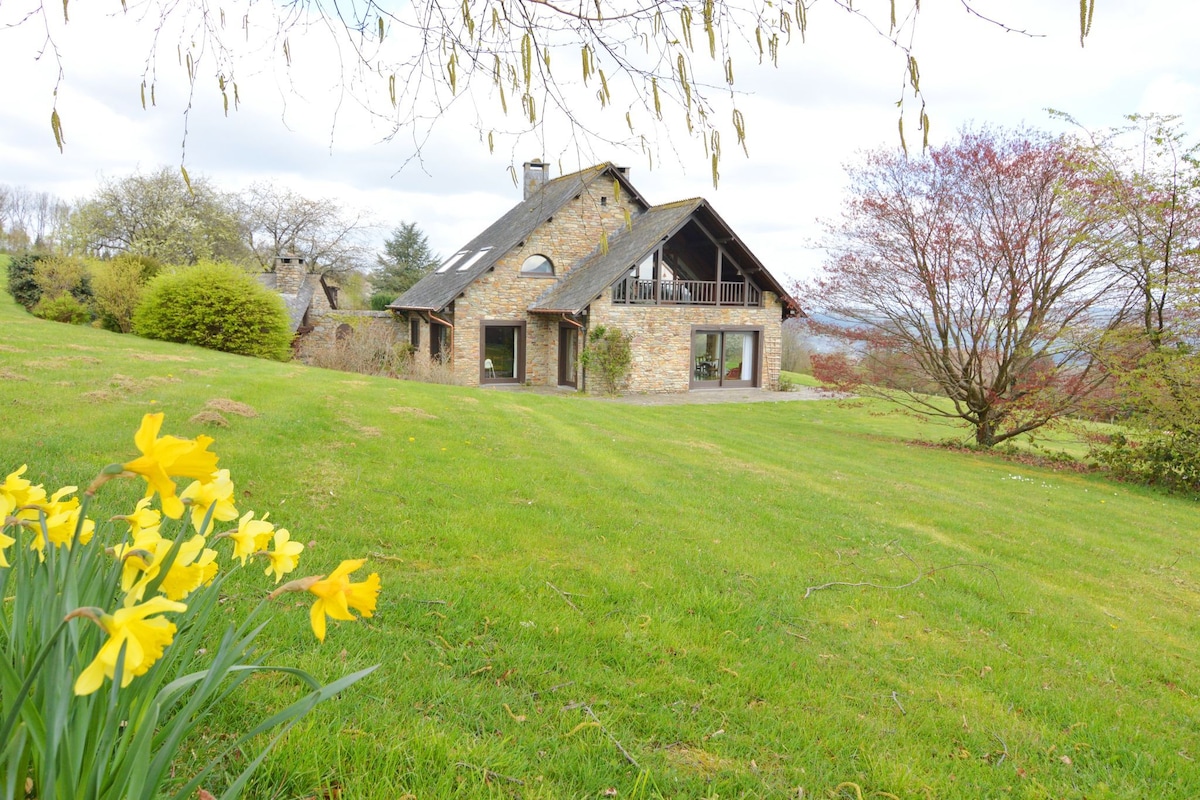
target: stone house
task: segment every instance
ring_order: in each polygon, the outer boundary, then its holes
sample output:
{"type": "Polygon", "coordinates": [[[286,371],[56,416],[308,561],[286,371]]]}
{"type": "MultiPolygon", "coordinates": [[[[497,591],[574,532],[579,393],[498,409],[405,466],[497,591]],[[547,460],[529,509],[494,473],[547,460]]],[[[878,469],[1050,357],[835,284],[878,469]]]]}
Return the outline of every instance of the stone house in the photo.
{"type": "Polygon", "coordinates": [[[389,307],[404,318],[415,357],[448,361],[457,381],[466,385],[521,384],[600,390],[581,367],[580,356],[589,331],[599,326],[615,327],[632,335],[632,365],[625,390],[648,393],[743,387],[779,388],[782,320],[800,313],[797,304],[706,201],[700,198],[653,206],[630,183],[628,170],[608,163],[550,180],[546,163],[524,164],[524,199],[392,303],[389,307]]]}
{"type": "Polygon", "coordinates": [[[259,273],[256,278],[264,287],[281,295],[287,308],[291,329],[294,335],[302,336],[312,331],[318,318],[338,308],[338,287],[329,285],[321,275],[307,273],[306,258],[296,255],[276,256],[273,272],[259,273]]]}
{"type": "Polygon", "coordinates": [[[264,287],[280,294],[288,311],[290,326],[294,335],[293,346],[298,358],[309,362],[313,348],[326,348],[359,332],[372,334],[378,342],[404,342],[404,331],[391,312],[339,310],[339,288],[328,283],[322,275],[308,273],[306,258],[296,255],[276,256],[273,272],[257,274],[256,278],[264,287]]]}

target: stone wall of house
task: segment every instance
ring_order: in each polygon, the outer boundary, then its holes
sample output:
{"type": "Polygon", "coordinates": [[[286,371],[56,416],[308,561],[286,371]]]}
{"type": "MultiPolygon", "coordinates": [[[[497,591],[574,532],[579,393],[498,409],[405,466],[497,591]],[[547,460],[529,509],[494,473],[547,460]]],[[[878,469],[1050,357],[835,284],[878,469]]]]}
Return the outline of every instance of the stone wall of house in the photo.
{"type": "MultiPolygon", "coordinates": [[[[760,348],[760,387],[776,391],[779,386],[782,340],[782,306],[775,294],[763,292],[764,306],[759,308],[682,306],[650,306],[613,304],[608,294],[591,304],[588,322],[589,330],[601,325],[615,327],[633,335],[631,370],[625,391],[633,393],[673,393],[689,391],[692,366],[692,331],[694,326],[734,326],[761,327],[760,348]]],[[[603,391],[599,381],[589,378],[586,389],[594,394],[603,391]]]]}
{"type": "Polygon", "coordinates": [[[558,316],[553,315],[531,315],[526,312],[530,304],[555,284],[554,277],[559,277],[589,254],[598,251],[604,234],[613,239],[626,227],[626,212],[633,216],[645,210],[624,191],[617,201],[611,181],[600,178],[534,232],[524,243],[501,258],[492,270],[476,279],[454,304],[453,367],[456,382],[477,386],[480,382],[481,321],[526,322],[526,381],[534,385],[557,385],[558,316]],[[555,275],[543,277],[521,275],[521,267],[527,258],[536,254],[544,255],[554,263],[555,275]]]}
{"type": "Polygon", "coordinates": [[[313,329],[303,337],[303,346],[316,348],[332,346],[341,337],[347,336],[357,331],[377,335],[397,343],[407,343],[408,333],[406,321],[386,311],[352,311],[336,310],[318,314],[310,310],[309,323],[313,329]]]}
{"type": "Polygon", "coordinates": [[[312,297],[309,308],[308,314],[312,317],[327,314],[334,310],[331,305],[323,283],[321,277],[317,275],[309,275],[306,280],[311,284],[312,290],[312,297]]]}

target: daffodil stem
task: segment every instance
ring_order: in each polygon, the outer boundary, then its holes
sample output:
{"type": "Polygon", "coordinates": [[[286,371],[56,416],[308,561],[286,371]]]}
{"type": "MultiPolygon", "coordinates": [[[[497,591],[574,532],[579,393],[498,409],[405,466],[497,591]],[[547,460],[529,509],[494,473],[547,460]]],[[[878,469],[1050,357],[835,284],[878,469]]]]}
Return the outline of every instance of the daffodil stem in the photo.
{"type": "Polygon", "coordinates": [[[10,741],[11,732],[16,720],[19,716],[24,702],[38,674],[43,663],[48,656],[55,642],[68,623],[65,617],[59,624],[50,638],[43,646],[36,659],[15,699],[14,704],[9,714],[0,728],[0,741],[6,742],[10,741]]]}
{"type": "MultiPolygon", "coordinates": [[[[89,486],[89,491],[85,492],[81,501],[72,538],[70,550],[75,551],[79,546],[82,533],[94,494],[90,490],[89,486]]],[[[77,559],[69,557],[64,575],[64,585],[70,586],[71,574],[77,559]]],[[[47,547],[53,546],[47,533],[47,547]]],[[[100,478],[106,474],[102,472],[100,478]]]]}
{"type": "Polygon", "coordinates": [[[121,465],[113,464],[101,471],[86,489],[84,494],[89,497],[94,496],[103,485],[114,478],[126,476],[132,476],[132,473],[126,473],[121,465]]]}

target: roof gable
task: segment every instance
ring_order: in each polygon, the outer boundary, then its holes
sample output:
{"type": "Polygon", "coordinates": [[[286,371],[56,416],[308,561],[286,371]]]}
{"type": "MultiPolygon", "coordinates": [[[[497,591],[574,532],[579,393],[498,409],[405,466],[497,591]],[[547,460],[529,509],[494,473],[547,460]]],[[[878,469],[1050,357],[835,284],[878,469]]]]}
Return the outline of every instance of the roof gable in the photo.
{"type": "Polygon", "coordinates": [[[599,253],[578,265],[530,306],[530,310],[544,312],[578,313],[602,293],[633,264],[639,261],[688,219],[702,200],[696,199],[654,207],[634,220],[630,229],[610,242],[607,253],[599,253]]]}
{"type": "Polygon", "coordinates": [[[606,176],[620,184],[620,188],[645,208],[650,206],[631,184],[621,169],[610,162],[552,180],[538,191],[512,208],[388,306],[393,309],[406,310],[439,311],[451,303],[476,279],[494,267],[501,258],[528,238],[539,226],[558,213],[596,181],[606,176]]]}
{"type": "Polygon", "coordinates": [[[706,201],[698,198],[653,207],[636,219],[625,233],[611,241],[607,253],[598,253],[573,269],[559,282],[530,306],[529,311],[548,313],[579,313],[602,294],[629,269],[678,232],[689,222],[694,221],[714,239],[714,244],[730,253],[737,264],[765,289],[776,294],[789,312],[799,312],[799,307],[782,286],[706,201]]]}

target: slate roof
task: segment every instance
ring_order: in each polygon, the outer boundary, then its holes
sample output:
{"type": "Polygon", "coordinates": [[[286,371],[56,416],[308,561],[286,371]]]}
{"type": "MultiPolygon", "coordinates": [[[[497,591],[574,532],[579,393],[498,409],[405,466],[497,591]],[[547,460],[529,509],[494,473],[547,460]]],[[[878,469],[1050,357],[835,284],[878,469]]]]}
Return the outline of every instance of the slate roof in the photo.
{"type": "Polygon", "coordinates": [[[606,290],[624,272],[639,261],[686,221],[704,201],[698,198],[654,207],[634,219],[630,228],[612,240],[606,254],[596,254],[573,268],[557,283],[530,306],[529,311],[548,313],[578,313],[606,290]]]}
{"type": "Polygon", "coordinates": [[[529,198],[518,204],[451,256],[455,261],[447,271],[430,273],[390,304],[389,308],[403,310],[440,311],[452,302],[478,277],[493,267],[497,261],[526,239],[542,224],[557,213],[594,181],[607,174],[621,182],[622,189],[645,206],[649,205],[617,167],[610,162],[551,180],[529,198]],[[469,269],[459,271],[459,263],[477,257],[469,269]]]}

